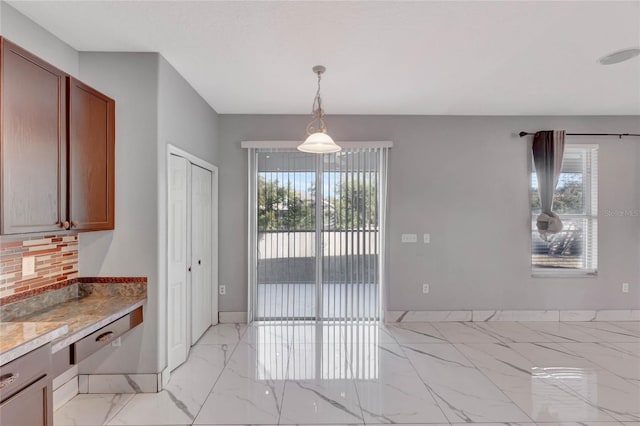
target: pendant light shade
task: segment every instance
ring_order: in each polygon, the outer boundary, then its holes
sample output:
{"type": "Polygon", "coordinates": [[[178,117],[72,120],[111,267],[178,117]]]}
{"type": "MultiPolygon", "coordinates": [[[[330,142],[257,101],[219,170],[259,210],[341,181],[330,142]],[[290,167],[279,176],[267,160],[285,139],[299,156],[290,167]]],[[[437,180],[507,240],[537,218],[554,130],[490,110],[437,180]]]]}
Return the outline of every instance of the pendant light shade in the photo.
{"type": "Polygon", "coordinates": [[[329,135],[323,132],[317,132],[308,136],[304,143],[300,145],[297,149],[303,152],[316,153],[329,153],[341,151],[341,147],[337,145],[329,135]]]}
{"type": "Polygon", "coordinates": [[[321,74],[325,72],[326,68],[321,65],[313,66],[313,71],[318,77],[318,83],[317,90],[312,109],[314,119],[307,125],[307,132],[308,136],[304,143],[303,143],[296,148],[302,152],[315,153],[330,153],[340,151],[341,149],[326,132],[327,131],[326,124],[324,120],[324,112],[322,108],[322,100],[320,94],[320,88],[321,74]]]}

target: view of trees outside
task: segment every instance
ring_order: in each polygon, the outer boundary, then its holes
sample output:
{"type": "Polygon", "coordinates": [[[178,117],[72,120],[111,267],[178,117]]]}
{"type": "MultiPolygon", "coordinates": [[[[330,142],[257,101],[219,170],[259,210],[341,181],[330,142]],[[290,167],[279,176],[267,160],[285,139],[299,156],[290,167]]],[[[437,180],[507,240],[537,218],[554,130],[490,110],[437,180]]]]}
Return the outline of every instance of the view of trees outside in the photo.
{"type": "MultiPolygon", "coordinates": [[[[268,179],[264,176],[258,176],[258,226],[260,231],[315,231],[315,187],[311,184],[307,192],[295,191],[287,182],[283,183],[276,179],[272,180],[268,179]]],[[[324,214],[324,228],[334,230],[361,229],[375,227],[377,220],[376,204],[377,200],[376,188],[367,179],[347,178],[332,179],[337,182],[331,193],[325,196],[323,208],[324,214]]]]}
{"type": "Polygon", "coordinates": [[[315,221],[315,214],[313,210],[314,201],[312,194],[304,198],[299,194],[287,185],[282,184],[277,180],[268,180],[263,176],[258,176],[258,228],[262,231],[293,230],[299,230],[314,229],[315,221]]]}
{"type": "Polygon", "coordinates": [[[376,209],[377,199],[377,195],[375,185],[371,185],[367,180],[361,180],[353,179],[343,180],[336,185],[336,197],[333,198],[332,203],[334,209],[334,222],[324,222],[334,224],[333,229],[341,230],[354,229],[362,229],[375,227],[377,222],[377,213],[376,209]]]}
{"type": "MultiPolygon", "coordinates": [[[[558,185],[555,192],[553,206],[553,212],[560,214],[579,214],[584,213],[583,194],[584,187],[581,173],[562,173],[559,179],[558,185]]],[[[534,173],[532,176],[532,210],[535,215],[539,214],[541,209],[539,195],[537,188],[537,181],[534,173]]]]}
{"type": "MultiPolygon", "coordinates": [[[[547,268],[563,268],[574,269],[583,267],[584,260],[582,256],[582,249],[584,220],[576,218],[572,219],[563,219],[563,231],[555,235],[548,241],[543,241],[539,236],[535,224],[536,217],[541,211],[536,175],[532,173],[532,197],[531,201],[532,211],[532,263],[534,267],[547,268]]],[[[553,211],[561,215],[570,214],[581,214],[585,213],[584,204],[583,173],[561,173],[554,196],[553,211]]]]}

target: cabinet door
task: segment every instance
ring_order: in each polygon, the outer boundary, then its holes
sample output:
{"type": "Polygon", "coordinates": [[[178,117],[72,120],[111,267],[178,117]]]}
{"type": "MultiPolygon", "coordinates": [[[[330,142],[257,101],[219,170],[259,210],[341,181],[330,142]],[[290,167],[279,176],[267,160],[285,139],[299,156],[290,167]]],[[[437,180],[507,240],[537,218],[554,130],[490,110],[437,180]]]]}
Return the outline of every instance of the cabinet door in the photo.
{"type": "Polygon", "coordinates": [[[69,77],[69,204],[71,227],[78,230],[101,230],[114,229],[114,183],[115,125],[115,101],[110,98],[75,79],[69,77]]]}
{"type": "Polygon", "coordinates": [[[9,234],[50,231],[60,229],[67,218],[66,151],[66,74],[4,39],[0,39],[1,48],[0,73],[0,107],[1,111],[0,136],[0,186],[2,206],[0,210],[0,233],[9,234]]]}
{"type": "Polygon", "coordinates": [[[53,426],[52,384],[50,376],[45,376],[2,403],[0,406],[0,417],[2,425],[13,426],[53,426]]]}

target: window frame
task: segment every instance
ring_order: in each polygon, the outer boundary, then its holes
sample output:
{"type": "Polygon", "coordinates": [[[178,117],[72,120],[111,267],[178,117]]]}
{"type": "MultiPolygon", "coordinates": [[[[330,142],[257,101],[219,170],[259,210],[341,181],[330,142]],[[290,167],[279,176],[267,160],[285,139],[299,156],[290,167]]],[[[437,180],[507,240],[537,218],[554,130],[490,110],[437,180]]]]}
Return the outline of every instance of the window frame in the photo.
{"type": "Polygon", "coordinates": [[[533,188],[532,181],[532,176],[535,172],[535,167],[533,163],[533,155],[530,153],[529,194],[530,234],[530,248],[529,252],[530,260],[531,276],[535,278],[573,278],[577,277],[588,278],[595,278],[598,274],[598,178],[599,144],[565,144],[565,155],[568,150],[582,150],[586,156],[583,167],[583,202],[585,214],[568,213],[559,215],[563,222],[567,219],[585,219],[589,230],[584,233],[585,247],[589,246],[589,240],[595,240],[591,245],[591,256],[586,258],[587,267],[578,269],[548,268],[542,268],[534,266],[533,259],[533,233],[537,231],[535,224],[535,214],[531,204],[533,193],[538,190],[533,188]]]}

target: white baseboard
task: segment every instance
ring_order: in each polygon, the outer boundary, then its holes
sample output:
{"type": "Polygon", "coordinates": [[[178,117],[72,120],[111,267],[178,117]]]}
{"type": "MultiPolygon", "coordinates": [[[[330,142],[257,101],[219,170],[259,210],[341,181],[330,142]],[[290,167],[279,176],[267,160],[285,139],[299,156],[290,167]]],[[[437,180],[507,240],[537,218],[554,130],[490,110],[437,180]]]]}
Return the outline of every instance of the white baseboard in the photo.
{"type": "Polygon", "coordinates": [[[75,365],[70,368],[53,379],[52,387],[54,391],[59,388],[70,380],[78,376],[78,367],[79,366],[75,365]]]}
{"type": "Polygon", "coordinates": [[[167,367],[160,373],[158,373],[158,391],[160,391],[166,388],[170,379],[170,371],[168,367],[167,367]]]}
{"type": "Polygon", "coordinates": [[[159,374],[105,374],[79,375],[79,393],[155,393],[159,391],[159,374]]]}
{"type": "Polygon", "coordinates": [[[219,323],[223,324],[228,323],[247,323],[247,312],[219,312],[219,323]]]}
{"type": "Polygon", "coordinates": [[[385,323],[418,322],[473,321],[477,322],[496,321],[640,321],[640,309],[634,310],[453,310],[431,311],[386,311],[385,316],[385,323]]]}
{"type": "Polygon", "coordinates": [[[53,391],[53,409],[54,411],[58,409],[75,397],[79,393],[78,380],[78,376],[74,376],[64,384],[58,386],[58,388],[53,391]]]}

